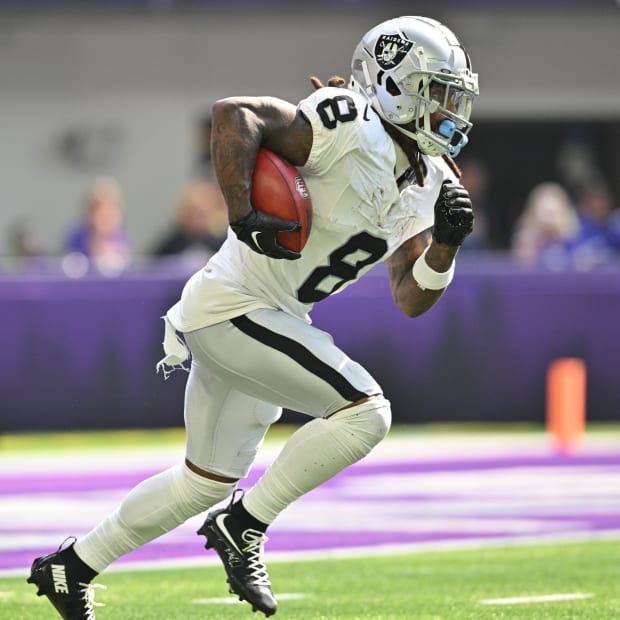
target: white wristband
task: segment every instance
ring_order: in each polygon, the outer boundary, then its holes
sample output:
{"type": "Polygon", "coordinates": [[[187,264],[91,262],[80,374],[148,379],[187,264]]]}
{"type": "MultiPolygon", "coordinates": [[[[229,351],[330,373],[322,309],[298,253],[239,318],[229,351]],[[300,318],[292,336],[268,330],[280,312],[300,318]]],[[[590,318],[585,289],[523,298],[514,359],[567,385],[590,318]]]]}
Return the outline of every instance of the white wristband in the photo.
{"type": "Polygon", "coordinates": [[[437,272],[428,265],[425,258],[430,246],[429,245],[415,262],[412,269],[413,276],[417,283],[419,288],[423,290],[440,290],[446,288],[451,282],[454,276],[455,266],[455,261],[453,261],[449,269],[444,272],[437,272]]]}

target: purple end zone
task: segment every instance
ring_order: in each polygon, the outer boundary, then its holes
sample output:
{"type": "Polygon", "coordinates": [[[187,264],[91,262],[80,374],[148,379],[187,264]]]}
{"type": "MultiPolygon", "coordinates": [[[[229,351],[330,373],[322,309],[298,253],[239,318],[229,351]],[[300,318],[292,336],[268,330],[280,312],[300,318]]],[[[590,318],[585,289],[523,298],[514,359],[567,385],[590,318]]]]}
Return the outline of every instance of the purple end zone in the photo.
{"type": "MultiPolygon", "coordinates": [[[[441,543],[545,537],[620,532],[620,453],[574,456],[514,456],[498,458],[441,459],[393,463],[366,461],[351,467],[296,502],[283,513],[269,531],[268,553],[346,549],[384,545],[441,543]]],[[[34,558],[53,550],[69,535],[81,535],[96,523],[95,513],[105,514],[116,507],[131,487],[158,471],[143,470],[118,473],[89,472],[53,474],[5,474],[0,476],[0,495],[3,507],[0,519],[0,570],[27,570],[34,558]],[[51,517],[41,515],[42,506],[51,517]],[[70,505],[70,515],[64,508],[70,505]]],[[[203,517],[197,517],[174,531],[120,559],[124,563],[201,557],[205,539],[194,534],[203,517]]],[[[241,486],[246,488],[252,485],[264,471],[256,467],[241,486]]]]}

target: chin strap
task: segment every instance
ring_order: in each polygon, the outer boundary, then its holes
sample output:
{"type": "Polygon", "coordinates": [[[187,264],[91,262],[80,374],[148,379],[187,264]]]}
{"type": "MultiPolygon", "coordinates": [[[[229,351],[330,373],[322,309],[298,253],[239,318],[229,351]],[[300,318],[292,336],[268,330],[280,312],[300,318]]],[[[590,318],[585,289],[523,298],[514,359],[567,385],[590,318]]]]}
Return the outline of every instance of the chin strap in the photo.
{"type": "Polygon", "coordinates": [[[446,119],[441,122],[438,128],[438,133],[449,140],[445,147],[433,142],[429,138],[424,135],[420,136],[398,125],[384,119],[392,126],[404,135],[418,142],[421,151],[425,154],[432,156],[438,156],[444,153],[453,158],[459,155],[460,151],[468,144],[468,137],[461,130],[457,129],[455,123],[450,119],[446,119]],[[459,141],[455,146],[449,142],[455,134],[461,137],[459,141]],[[420,144],[421,138],[423,142],[428,141],[429,144],[420,144]]]}

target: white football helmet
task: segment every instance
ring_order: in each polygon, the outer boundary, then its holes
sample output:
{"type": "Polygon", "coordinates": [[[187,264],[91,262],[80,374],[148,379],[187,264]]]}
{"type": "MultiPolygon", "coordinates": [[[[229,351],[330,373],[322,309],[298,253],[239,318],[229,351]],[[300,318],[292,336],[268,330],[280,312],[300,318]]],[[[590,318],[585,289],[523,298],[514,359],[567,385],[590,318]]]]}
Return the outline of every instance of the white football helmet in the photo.
{"type": "Polygon", "coordinates": [[[365,96],[374,110],[386,121],[417,142],[421,152],[433,156],[446,154],[454,158],[468,141],[467,134],[472,126],[470,120],[473,98],[479,94],[477,74],[472,73],[469,55],[451,30],[437,21],[429,18],[416,16],[404,16],[383,22],[366,33],[354,51],[350,87],[365,96]],[[430,115],[439,110],[446,118],[434,132],[431,127],[430,115]],[[415,131],[409,131],[402,126],[414,122],[415,131]]]}

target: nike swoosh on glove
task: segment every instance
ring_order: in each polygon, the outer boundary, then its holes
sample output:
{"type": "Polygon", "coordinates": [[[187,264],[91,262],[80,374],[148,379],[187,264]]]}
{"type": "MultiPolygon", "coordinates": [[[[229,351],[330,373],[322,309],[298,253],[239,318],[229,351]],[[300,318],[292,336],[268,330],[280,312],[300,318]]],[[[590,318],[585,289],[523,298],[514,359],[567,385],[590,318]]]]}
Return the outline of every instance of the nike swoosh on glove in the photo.
{"type": "Polygon", "coordinates": [[[259,211],[253,210],[243,218],[230,224],[237,237],[254,251],[275,259],[295,260],[301,257],[300,253],[282,247],[277,241],[276,236],[278,232],[293,232],[301,229],[301,223],[282,219],[259,211]]]}

